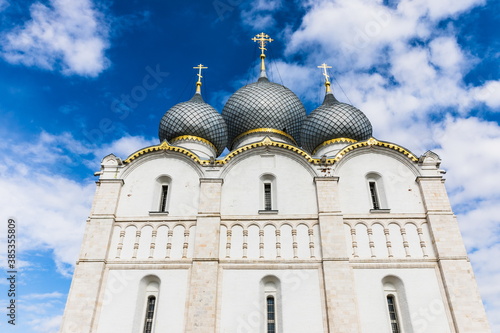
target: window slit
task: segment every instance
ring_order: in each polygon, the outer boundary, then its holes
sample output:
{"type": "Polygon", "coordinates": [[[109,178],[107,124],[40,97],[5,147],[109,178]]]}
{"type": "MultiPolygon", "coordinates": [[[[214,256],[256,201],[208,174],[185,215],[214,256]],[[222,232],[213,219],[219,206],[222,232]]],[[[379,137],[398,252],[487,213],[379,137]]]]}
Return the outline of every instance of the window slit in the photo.
{"type": "Polygon", "coordinates": [[[160,212],[167,212],[167,205],[168,189],[168,185],[163,185],[162,188],[160,206],[160,212]]]}
{"type": "Polygon", "coordinates": [[[271,193],[271,184],[269,183],[265,183],[264,186],[264,209],[267,210],[272,210],[271,193]]]}
{"type": "Polygon", "coordinates": [[[144,333],[152,333],[153,320],[155,307],[156,299],[156,297],[152,296],[151,295],[148,299],[146,313],[146,318],[144,328],[144,333]]]}
{"type": "Polygon", "coordinates": [[[400,333],[398,320],[395,303],[395,299],[394,296],[390,295],[388,296],[387,297],[387,301],[390,319],[391,326],[392,330],[392,333],[400,333]]]}
{"type": "Polygon", "coordinates": [[[380,207],[377,193],[376,184],[375,182],[370,181],[369,184],[370,195],[371,197],[373,209],[378,210],[376,209],[380,209],[380,207]]]}
{"type": "Polygon", "coordinates": [[[275,333],[276,331],[275,316],[275,302],[274,297],[270,296],[268,297],[267,298],[267,333],[275,333]]]}

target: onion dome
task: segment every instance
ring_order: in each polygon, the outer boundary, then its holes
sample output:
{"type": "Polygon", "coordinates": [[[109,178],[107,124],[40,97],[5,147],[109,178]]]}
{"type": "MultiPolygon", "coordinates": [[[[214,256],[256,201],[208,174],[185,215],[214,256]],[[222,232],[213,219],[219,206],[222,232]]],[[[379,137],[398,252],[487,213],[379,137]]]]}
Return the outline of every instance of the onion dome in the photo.
{"type": "MultiPolygon", "coordinates": [[[[211,106],[203,101],[201,94],[201,81],[198,79],[196,93],[189,101],[176,104],[165,113],[160,122],[159,129],[159,137],[160,141],[166,140],[171,143],[183,139],[188,139],[195,140],[209,145],[219,156],[227,145],[227,130],[225,122],[221,115],[211,106]]],[[[198,74],[200,79],[202,74],[198,74]]]]}
{"type": "Polygon", "coordinates": [[[228,126],[228,141],[234,143],[235,139],[252,130],[261,129],[264,133],[266,129],[273,129],[287,137],[291,137],[296,144],[299,141],[301,125],[306,116],[306,112],[304,107],[298,97],[289,89],[281,85],[271,82],[266,78],[261,77],[257,82],[245,86],[234,93],[229,99],[223,109],[222,115],[228,126]]]}
{"type": "Polygon", "coordinates": [[[261,72],[260,77],[257,82],[244,86],[234,93],[228,100],[223,109],[222,115],[228,127],[228,141],[232,147],[236,146],[240,139],[250,133],[272,133],[293,144],[298,144],[300,137],[300,131],[302,123],[306,116],[306,112],[304,107],[299,98],[290,90],[282,85],[275,83],[269,81],[266,75],[264,59],[265,42],[272,42],[268,35],[261,33],[252,39],[261,44],[261,72]]]}
{"type": "Polygon", "coordinates": [[[302,145],[305,150],[312,152],[325,142],[335,139],[349,139],[359,141],[363,141],[369,139],[372,135],[372,126],[369,120],[363,112],[351,105],[340,102],[336,99],[331,91],[327,74],[326,85],[326,95],[324,99],[323,104],[311,112],[307,117],[303,124],[301,134],[302,145]]]}

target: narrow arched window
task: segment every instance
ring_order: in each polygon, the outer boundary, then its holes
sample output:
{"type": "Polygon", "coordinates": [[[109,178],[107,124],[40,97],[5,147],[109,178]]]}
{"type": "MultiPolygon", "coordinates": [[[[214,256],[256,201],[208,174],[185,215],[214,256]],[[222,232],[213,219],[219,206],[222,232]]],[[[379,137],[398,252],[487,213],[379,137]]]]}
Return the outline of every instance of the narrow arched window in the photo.
{"type": "Polygon", "coordinates": [[[160,201],[160,212],[168,212],[167,208],[168,190],[168,185],[162,185],[160,201]]]}
{"type": "Polygon", "coordinates": [[[274,276],[266,276],[261,281],[261,285],[262,299],[261,297],[262,313],[266,314],[262,317],[263,321],[260,331],[268,333],[274,333],[283,332],[281,319],[282,320],[281,312],[280,280],[274,276]]]}
{"type": "Polygon", "coordinates": [[[272,210],[272,184],[270,183],[264,183],[264,209],[269,211],[272,210]]]}
{"type": "Polygon", "coordinates": [[[275,333],[276,331],[276,317],[275,298],[272,296],[268,296],[267,299],[267,333],[275,333]]]}
{"type": "Polygon", "coordinates": [[[268,214],[274,214],[278,213],[277,208],[277,200],[276,179],[274,175],[267,174],[260,176],[260,202],[259,213],[268,214]]]}
{"type": "Polygon", "coordinates": [[[368,193],[370,212],[389,212],[386,197],[386,193],[384,187],[383,180],[381,175],[375,172],[371,172],[366,175],[366,180],[368,193]]]}
{"type": "Polygon", "coordinates": [[[398,318],[396,303],[395,297],[392,295],[387,295],[387,303],[388,307],[389,315],[392,331],[392,333],[400,333],[398,318]]]}
{"type": "Polygon", "coordinates": [[[380,209],[380,203],[377,191],[377,186],[375,181],[369,181],[369,186],[371,201],[372,209],[380,209]]]}
{"type": "Polygon", "coordinates": [[[406,296],[404,285],[402,280],[395,276],[387,276],[382,279],[382,281],[386,306],[387,319],[390,329],[389,331],[392,333],[413,332],[412,328],[411,317],[408,306],[408,299],[406,296]]]}
{"type": "Polygon", "coordinates": [[[160,213],[167,214],[169,210],[169,203],[171,195],[172,189],[172,178],[166,175],[162,175],[157,178],[155,184],[153,195],[152,210],[151,208],[150,214],[160,213]]]}
{"type": "Polygon", "coordinates": [[[149,296],[147,302],[146,313],[145,318],[144,329],[143,333],[152,333],[153,323],[155,310],[156,302],[156,297],[154,296],[149,296]]]}

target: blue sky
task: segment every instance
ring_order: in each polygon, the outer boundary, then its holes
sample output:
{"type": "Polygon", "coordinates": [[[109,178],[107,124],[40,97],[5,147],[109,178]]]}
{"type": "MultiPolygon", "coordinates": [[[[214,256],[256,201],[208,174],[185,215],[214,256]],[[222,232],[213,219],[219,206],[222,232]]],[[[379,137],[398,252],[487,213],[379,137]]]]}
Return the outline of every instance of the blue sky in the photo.
{"type": "MultiPolygon", "coordinates": [[[[125,158],[137,149],[156,143],[159,119],[168,108],[192,97],[196,76],[193,67],[201,63],[209,67],[204,73],[203,96],[219,111],[233,91],[256,78],[259,51],[250,38],[263,30],[276,40],[269,46],[268,65],[270,78],[291,88],[303,101],[309,112],[322,102],[322,73],[315,67],[326,61],[331,67],[334,92],[339,100],[350,102],[365,112],[372,122],[375,138],[398,143],[419,155],[431,149],[442,157],[450,195],[494,331],[500,332],[500,264],[494,258],[500,257],[500,185],[500,85],[498,29],[500,2],[491,0],[320,0],[298,1],[271,0],[169,1],[152,0],[136,1],[64,0],[29,1],[0,0],[0,222],[0,256],[4,263],[6,221],[11,216],[18,222],[19,278],[19,324],[14,331],[1,319],[1,332],[57,332],[95,187],[93,173],[99,170],[99,160],[110,152],[125,158]]],[[[6,299],[2,290],[0,302],[3,309],[6,299]]]]}

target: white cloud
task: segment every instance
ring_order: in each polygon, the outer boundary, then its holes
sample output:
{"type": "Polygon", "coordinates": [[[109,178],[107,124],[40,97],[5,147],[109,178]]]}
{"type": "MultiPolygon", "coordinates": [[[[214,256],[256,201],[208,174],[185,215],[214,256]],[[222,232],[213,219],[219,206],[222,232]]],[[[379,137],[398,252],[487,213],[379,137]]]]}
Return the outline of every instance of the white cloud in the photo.
{"type": "Polygon", "coordinates": [[[70,268],[76,261],[84,231],[85,222],[90,210],[91,202],[95,189],[94,178],[86,177],[84,181],[64,176],[63,170],[67,168],[79,168],[87,166],[84,170],[89,176],[95,171],[99,170],[100,160],[109,153],[114,153],[120,157],[125,158],[139,148],[157,143],[153,140],[140,137],[125,136],[102,147],[98,147],[87,145],[75,139],[68,132],[58,135],[42,132],[35,140],[24,142],[17,140],[14,144],[7,138],[2,138],[0,148],[4,152],[0,156],[0,207],[5,207],[0,212],[0,220],[6,220],[11,217],[17,220],[19,247],[22,251],[42,249],[53,249],[56,264],[60,273],[67,275],[70,268]]]}
{"type": "Polygon", "coordinates": [[[6,8],[10,6],[10,3],[6,0],[0,0],[0,12],[1,12],[6,9],[6,8]]]}
{"type": "Polygon", "coordinates": [[[58,298],[61,298],[66,295],[61,294],[63,293],[57,292],[50,292],[52,293],[34,294],[29,294],[22,296],[22,299],[27,300],[38,300],[58,298]]]}
{"type": "MultiPolygon", "coordinates": [[[[316,66],[324,62],[333,65],[333,75],[350,97],[346,100],[334,82],[334,92],[339,99],[352,102],[367,114],[373,123],[375,136],[397,142],[402,139],[411,148],[423,149],[433,141],[412,140],[412,136],[424,133],[431,137],[429,118],[442,118],[444,112],[451,110],[466,115],[479,102],[491,107],[500,106],[499,90],[500,84],[496,81],[490,81],[479,87],[466,86],[463,80],[464,75],[479,61],[458,44],[452,23],[445,28],[438,27],[439,22],[433,19],[437,17],[451,17],[464,10],[483,3],[482,1],[468,1],[458,6],[450,4],[449,9],[441,8],[438,14],[429,15],[430,11],[438,12],[426,2],[402,1],[394,8],[385,7],[381,1],[353,0],[334,1],[310,1],[308,10],[297,30],[290,33],[285,54],[288,59],[302,54],[305,61],[301,64],[292,64],[295,73],[303,72],[300,67],[312,71],[317,71],[316,66]]],[[[298,92],[308,91],[303,97],[309,101],[317,102],[317,92],[299,87],[298,92]]],[[[287,67],[281,62],[277,63],[282,67],[287,67]]]]}
{"type": "Polygon", "coordinates": [[[40,173],[34,168],[24,165],[23,169],[28,169],[27,174],[19,173],[14,168],[10,173],[1,173],[0,184],[0,202],[3,209],[1,214],[3,220],[7,219],[4,215],[12,217],[16,220],[18,227],[19,250],[26,251],[42,248],[53,248],[57,261],[74,264],[83,233],[84,223],[90,209],[91,199],[94,189],[94,184],[87,182],[82,184],[70,179],[60,176],[40,173]]]}
{"type": "Polygon", "coordinates": [[[494,265],[490,263],[500,257],[500,243],[498,242],[490,247],[486,247],[475,252],[470,255],[474,268],[475,273],[480,289],[483,301],[485,304],[492,330],[492,332],[500,332],[500,318],[498,315],[498,309],[500,309],[500,285],[498,282],[500,279],[500,269],[499,265],[494,265]]]}
{"type": "Polygon", "coordinates": [[[440,147],[435,150],[442,157],[449,172],[446,176],[453,185],[450,189],[452,193],[451,197],[453,204],[464,205],[473,200],[483,200],[488,198],[497,197],[500,201],[500,189],[497,183],[492,180],[498,177],[500,166],[500,154],[497,153],[500,146],[500,126],[495,122],[488,122],[473,117],[468,118],[448,119],[437,128],[434,137],[435,141],[440,147]]]}
{"type": "Polygon", "coordinates": [[[459,14],[464,12],[471,8],[477,6],[482,5],[487,1],[483,0],[462,0],[458,1],[454,0],[442,0],[438,1],[432,0],[416,1],[406,0],[401,2],[403,3],[410,4],[414,6],[418,6],[427,10],[430,18],[434,20],[441,19],[448,17],[454,17],[459,14]]]}
{"type": "Polygon", "coordinates": [[[108,144],[102,146],[94,150],[94,155],[100,160],[108,154],[113,153],[114,155],[123,159],[127,158],[130,155],[140,149],[150,146],[159,144],[158,139],[154,138],[147,138],[136,136],[124,136],[108,144]]]}
{"type": "Polygon", "coordinates": [[[466,66],[466,58],[457,42],[455,37],[448,36],[446,37],[440,37],[433,39],[429,45],[430,53],[430,62],[441,69],[444,74],[455,76],[456,75],[462,74],[466,66]]]}
{"type": "Polygon", "coordinates": [[[269,28],[275,24],[275,20],[272,15],[282,6],[282,0],[255,0],[247,5],[248,9],[242,10],[241,14],[242,22],[246,25],[250,27],[255,30],[261,30],[269,28]]]}
{"type": "Polygon", "coordinates": [[[96,7],[92,0],[52,0],[46,5],[38,1],[30,6],[31,18],[32,19],[4,34],[1,39],[2,55],[8,62],[38,67],[49,70],[59,70],[66,75],[79,75],[93,77],[97,76],[107,67],[109,62],[105,55],[105,50],[109,47],[108,36],[108,26],[103,15],[96,7]]]}
{"type": "MultiPolygon", "coordinates": [[[[86,165],[83,172],[91,177],[92,171],[99,170],[100,159],[111,152],[124,159],[139,148],[159,143],[155,140],[136,136],[126,136],[100,147],[77,141],[69,132],[56,135],[42,131],[36,138],[24,141],[18,138],[0,137],[0,191],[0,220],[5,221],[12,216],[16,221],[19,253],[42,250],[46,253],[53,253],[58,272],[65,276],[70,277],[79,252],[86,219],[89,215],[91,203],[95,189],[94,178],[74,179],[65,176],[63,170],[67,168],[77,168],[86,165]]],[[[20,297],[19,306],[24,321],[20,323],[19,329],[23,331],[51,333],[58,332],[62,317],[65,295],[56,290],[52,292],[27,294],[20,297]]],[[[18,269],[25,272],[39,265],[36,258],[29,257],[30,262],[18,261],[18,269]]],[[[0,237],[0,247],[5,248],[5,237],[0,237]]]]}
{"type": "Polygon", "coordinates": [[[484,102],[487,106],[498,111],[500,107],[500,81],[486,81],[483,86],[472,88],[472,92],[476,100],[480,102],[484,102]]]}
{"type": "Polygon", "coordinates": [[[29,322],[29,324],[35,331],[45,333],[56,333],[60,330],[59,329],[62,319],[62,315],[58,315],[56,316],[46,317],[42,317],[34,319],[29,322]]]}

